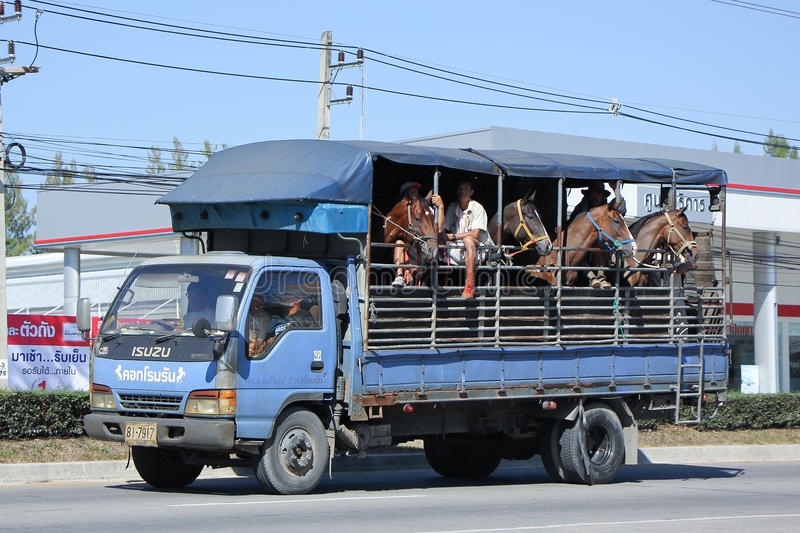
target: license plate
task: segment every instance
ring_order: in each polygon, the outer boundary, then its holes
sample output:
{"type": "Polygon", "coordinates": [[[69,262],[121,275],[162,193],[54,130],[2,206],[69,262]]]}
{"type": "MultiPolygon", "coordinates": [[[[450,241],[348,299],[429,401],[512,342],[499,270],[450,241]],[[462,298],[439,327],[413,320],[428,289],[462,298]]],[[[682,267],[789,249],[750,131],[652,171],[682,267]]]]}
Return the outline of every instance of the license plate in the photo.
{"type": "Polygon", "coordinates": [[[138,446],[157,447],[157,440],[156,436],[157,432],[157,423],[125,423],[125,443],[132,446],[138,446]]]}

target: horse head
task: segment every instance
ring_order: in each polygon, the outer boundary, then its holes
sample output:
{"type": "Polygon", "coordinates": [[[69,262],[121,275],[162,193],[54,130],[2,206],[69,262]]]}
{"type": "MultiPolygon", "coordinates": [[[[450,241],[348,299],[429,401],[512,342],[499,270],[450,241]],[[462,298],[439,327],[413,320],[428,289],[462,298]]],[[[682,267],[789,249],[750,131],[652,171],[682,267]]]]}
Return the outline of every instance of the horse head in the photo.
{"type": "Polygon", "coordinates": [[[662,234],[667,246],[672,253],[675,261],[678,266],[688,267],[693,266],[697,262],[699,254],[699,250],[685,213],[686,207],[676,210],[662,212],[667,223],[663,227],[662,234]]]}
{"type": "MultiPolygon", "coordinates": [[[[433,212],[430,208],[430,201],[415,195],[409,199],[399,201],[388,215],[395,226],[393,234],[395,235],[394,239],[401,239],[419,249],[425,262],[432,262],[436,260],[437,248],[437,241],[436,228],[433,221],[433,212]]],[[[385,242],[395,242],[389,240],[390,236],[384,229],[385,242]]]]}
{"type": "Polygon", "coordinates": [[[535,205],[536,191],[526,197],[518,200],[513,204],[513,214],[509,223],[503,225],[513,232],[513,237],[519,242],[523,249],[527,249],[532,246],[540,256],[546,256],[551,253],[553,246],[552,242],[546,230],[535,205]]]}
{"type": "Polygon", "coordinates": [[[636,252],[636,243],[620,211],[624,206],[624,200],[614,198],[608,204],[595,207],[588,212],[586,217],[592,224],[598,235],[598,239],[602,245],[612,251],[620,251],[624,257],[633,257],[636,252]]]}

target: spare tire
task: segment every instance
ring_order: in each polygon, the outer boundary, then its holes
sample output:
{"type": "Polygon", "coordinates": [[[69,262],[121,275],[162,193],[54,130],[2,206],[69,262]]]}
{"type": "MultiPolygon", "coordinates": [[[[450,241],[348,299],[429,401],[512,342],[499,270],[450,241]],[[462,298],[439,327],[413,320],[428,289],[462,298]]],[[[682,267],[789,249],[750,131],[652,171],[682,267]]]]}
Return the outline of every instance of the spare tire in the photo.
{"type": "Polygon", "coordinates": [[[587,476],[580,440],[578,420],[569,423],[564,421],[564,428],[559,439],[560,451],[559,455],[563,465],[565,480],[572,483],[581,483],[602,484],[612,481],[623,463],[625,453],[623,429],[619,419],[615,412],[602,403],[593,403],[585,408],[585,432],[586,452],[588,456],[589,475],[587,476]]]}

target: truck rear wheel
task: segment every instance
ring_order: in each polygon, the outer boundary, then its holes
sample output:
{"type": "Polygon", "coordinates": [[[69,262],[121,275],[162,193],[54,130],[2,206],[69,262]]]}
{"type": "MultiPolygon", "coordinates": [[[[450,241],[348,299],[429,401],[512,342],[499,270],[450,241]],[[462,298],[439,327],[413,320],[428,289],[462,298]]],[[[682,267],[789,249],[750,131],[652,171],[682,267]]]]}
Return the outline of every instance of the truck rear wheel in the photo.
{"type": "Polygon", "coordinates": [[[583,483],[602,484],[612,481],[623,463],[625,450],[624,444],[623,429],[619,419],[615,412],[603,404],[595,403],[586,407],[585,412],[586,425],[585,430],[586,449],[590,476],[586,475],[579,437],[579,425],[577,420],[569,425],[565,425],[560,437],[560,458],[564,468],[565,480],[572,483],[583,483]]]}
{"type": "Polygon", "coordinates": [[[272,438],[265,443],[256,470],[256,478],[267,491],[278,494],[306,494],[317,486],[326,468],[329,457],[329,445],[322,422],[313,412],[297,407],[288,411],[281,416],[272,438]]]}
{"type": "Polygon", "coordinates": [[[490,475],[497,467],[502,457],[502,448],[486,440],[479,441],[476,439],[475,443],[465,442],[466,439],[445,439],[441,437],[427,437],[424,441],[424,447],[426,458],[433,469],[438,473],[446,477],[471,478],[484,478],[490,475]]]}
{"type": "Polygon", "coordinates": [[[562,429],[562,421],[554,419],[545,421],[540,431],[540,449],[541,459],[544,467],[551,479],[556,482],[566,482],[565,478],[564,467],[561,461],[560,454],[560,441],[562,429]]]}
{"type": "Polygon", "coordinates": [[[193,482],[202,471],[203,465],[186,464],[183,460],[180,453],[174,450],[150,447],[133,446],[132,451],[132,458],[137,471],[146,483],[159,488],[181,488],[193,482]]]}

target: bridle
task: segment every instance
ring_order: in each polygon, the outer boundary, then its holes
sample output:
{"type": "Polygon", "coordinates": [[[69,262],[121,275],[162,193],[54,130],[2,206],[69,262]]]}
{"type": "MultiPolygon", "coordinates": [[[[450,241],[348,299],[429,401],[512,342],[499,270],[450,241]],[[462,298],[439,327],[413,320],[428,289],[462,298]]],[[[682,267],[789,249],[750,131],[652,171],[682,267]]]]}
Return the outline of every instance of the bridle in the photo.
{"type": "Polygon", "coordinates": [[[623,245],[635,242],[634,238],[618,241],[599,226],[595,220],[594,220],[589,211],[585,214],[598,232],[598,240],[610,250],[615,251],[619,250],[623,245]]]}
{"type": "Polygon", "coordinates": [[[424,236],[418,228],[413,225],[410,208],[411,206],[411,201],[407,201],[407,213],[409,224],[408,229],[404,228],[392,220],[390,216],[383,215],[378,208],[373,205],[372,208],[377,215],[384,219],[384,229],[388,223],[394,226],[409,237],[412,242],[415,241],[422,245],[429,241],[437,238],[434,236],[424,236]]]}
{"type": "Polygon", "coordinates": [[[664,216],[668,222],[669,228],[666,238],[667,245],[676,258],[681,256],[684,251],[688,248],[697,247],[697,244],[695,240],[687,240],[681,232],[677,228],[675,224],[669,216],[667,211],[663,211],[664,216]],[[681,241],[681,246],[676,251],[670,241],[670,236],[673,232],[677,234],[681,241]]]}
{"type": "Polygon", "coordinates": [[[516,201],[517,212],[520,221],[513,233],[513,237],[521,244],[522,251],[526,250],[537,242],[545,239],[549,239],[549,235],[546,233],[537,237],[534,236],[527,224],[527,220],[523,215],[521,207],[521,198],[516,201]],[[521,238],[517,237],[519,230],[523,228],[528,237],[527,242],[523,243],[521,238]]]}

